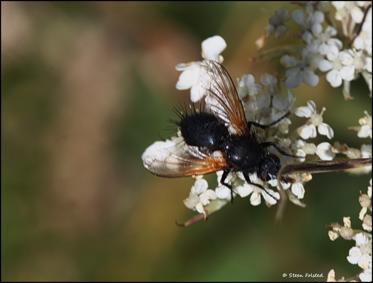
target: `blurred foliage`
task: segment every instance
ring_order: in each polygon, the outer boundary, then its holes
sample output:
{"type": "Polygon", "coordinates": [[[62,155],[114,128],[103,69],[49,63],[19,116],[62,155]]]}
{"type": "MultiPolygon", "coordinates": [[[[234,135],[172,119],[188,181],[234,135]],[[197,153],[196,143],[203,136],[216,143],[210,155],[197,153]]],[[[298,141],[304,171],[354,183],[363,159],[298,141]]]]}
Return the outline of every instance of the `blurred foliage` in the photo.
{"type": "MultiPolygon", "coordinates": [[[[359,210],[358,193],[367,187],[369,177],[360,177],[339,173],[317,176],[306,187],[306,210],[289,204],[282,222],[274,222],[275,208],[251,207],[244,198],[203,222],[184,230],[173,224],[192,215],[182,204],[193,182],[191,178],[165,179],[152,176],[142,166],[141,153],[153,141],[170,136],[174,128],[169,120],[175,117],[171,108],[188,101],[187,92],[180,94],[174,87],[178,74],[174,68],[177,63],[199,59],[201,40],[218,33],[227,40],[228,48],[224,53],[226,64],[234,76],[250,71],[259,74],[276,65],[250,66],[248,58],[255,55],[255,40],[263,33],[267,19],[276,8],[290,4],[275,2],[151,2],[60,2],[56,3],[2,2],[2,47],[1,98],[2,124],[1,257],[2,281],[32,280],[157,281],[161,280],[244,281],[280,280],[283,272],[322,272],[325,276],[330,268],[335,268],[339,274],[354,274],[357,270],[345,260],[351,243],[344,241],[331,242],[327,235],[327,225],[349,215],[356,218],[359,210]]],[[[324,117],[335,129],[337,139],[358,147],[360,142],[347,127],[355,125],[370,103],[364,83],[358,80],[353,86],[354,102],[344,102],[340,89],[332,89],[322,82],[317,92],[307,86],[296,89],[297,103],[301,104],[311,98],[328,109],[324,117]]]]}

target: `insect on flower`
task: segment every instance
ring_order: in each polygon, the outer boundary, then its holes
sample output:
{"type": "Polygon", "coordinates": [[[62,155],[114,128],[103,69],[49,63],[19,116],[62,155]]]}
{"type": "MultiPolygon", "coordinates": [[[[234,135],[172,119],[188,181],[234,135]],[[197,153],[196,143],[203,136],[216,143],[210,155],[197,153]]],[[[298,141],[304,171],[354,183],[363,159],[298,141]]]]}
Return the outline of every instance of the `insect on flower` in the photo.
{"type": "MultiPolygon", "coordinates": [[[[276,179],[285,182],[292,182],[291,173],[311,171],[315,173],[344,170],[371,164],[371,158],[365,159],[304,163],[295,162],[288,165],[282,166],[279,156],[269,151],[271,147],[280,154],[294,158],[298,157],[291,154],[279,147],[276,143],[268,141],[261,141],[257,135],[256,128],[265,129],[274,126],[290,114],[290,111],[268,124],[262,124],[252,121],[247,121],[243,106],[231,77],[225,68],[218,61],[204,60],[201,65],[208,77],[205,87],[206,95],[204,103],[200,102],[197,108],[194,104],[190,111],[178,112],[179,119],[176,123],[179,128],[178,137],[164,142],[157,142],[147,148],[142,156],[144,167],[155,175],[163,177],[178,177],[203,175],[223,170],[219,183],[231,189],[231,201],[233,197],[233,187],[226,180],[230,172],[241,172],[247,183],[267,192],[269,196],[273,197],[265,186],[251,181],[250,175],[256,173],[257,177],[265,182],[276,179]]],[[[204,218],[199,214],[184,225],[192,224],[204,218]]]]}
{"type": "Polygon", "coordinates": [[[143,159],[145,168],[156,175],[166,177],[175,177],[201,175],[224,170],[220,182],[232,190],[232,186],[225,181],[231,171],[242,172],[247,183],[265,189],[262,185],[254,183],[250,180],[249,174],[256,173],[264,182],[276,178],[281,166],[279,157],[268,151],[268,147],[274,147],[280,154],[296,157],[279,148],[274,142],[260,142],[252,128],[256,127],[264,129],[275,125],[287,116],[289,112],[270,124],[263,125],[256,122],[247,122],[243,107],[232,79],[224,67],[215,61],[206,60],[202,64],[210,78],[210,83],[206,88],[209,104],[201,105],[199,111],[194,107],[191,113],[185,113],[179,112],[180,119],[177,123],[180,129],[182,139],[178,144],[170,146],[165,154],[152,156],[144,152],[143,159]]]}

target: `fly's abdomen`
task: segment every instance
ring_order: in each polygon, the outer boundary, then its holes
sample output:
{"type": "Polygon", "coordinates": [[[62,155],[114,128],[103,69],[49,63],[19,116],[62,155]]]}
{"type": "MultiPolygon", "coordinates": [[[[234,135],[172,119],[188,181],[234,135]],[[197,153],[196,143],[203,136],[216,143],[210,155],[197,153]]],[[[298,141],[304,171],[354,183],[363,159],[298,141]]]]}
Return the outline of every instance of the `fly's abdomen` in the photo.
{"type": "Polygon", "coordinates": [[[179,124],[182,135],[185,141],[188,145],[202,147],[206,148],[211,151],[221,150],[225,141],[229,135],[228,130],[222,121],[210,113],[203,112],[201,113],[194,113],[190,115],[183,117],[179,124]]]}

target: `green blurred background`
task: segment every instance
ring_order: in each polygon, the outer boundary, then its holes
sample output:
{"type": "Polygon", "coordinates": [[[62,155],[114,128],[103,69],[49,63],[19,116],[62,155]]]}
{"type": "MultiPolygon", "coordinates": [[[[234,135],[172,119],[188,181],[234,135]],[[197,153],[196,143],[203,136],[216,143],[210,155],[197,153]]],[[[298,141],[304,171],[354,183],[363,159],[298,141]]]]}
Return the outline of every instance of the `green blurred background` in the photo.
{"type": "MultiPolygon", "coordinates": [[[[268,18],[278,7],[291,7],[287,2],[195,2],[189,3],[153,2],[119,2],[51,3],[1,2],[2,59],[1,72],[2,149],[1,190],[1,262],[2,280],[54,280],[167,281],[282,280],[282,273],[318,272],[326,275],[330,268],[335,268],[338,275],[355,275],[359,269],[347,263],[346,257],[352,244],[346,241],[331,242],[327,235],[327,224],[341,220],[343,216],[352,216],[354,225],[358,227],[358,191],[366,189],[370,176],[360,177],[339,173],[316,176],[306,187],[306,209],[289,205],[281,222],[275,222],[275,208],[251,207],[247,199],[238,200],[213,216],[206,222],[184,229],[175,226],[175,220],[183,221],[194,214],[182,205],[193,182],[192,178],[166,179],[153,176],[142,167],[141,154],[150,143],[175,133],[168,120],[174,116],[171,108],[188,101],[188,93],[175,90],[178,73],[174,70],[177,63],[200,59],[200,41],[217,33],[227,40],[228,47],[224,53],[225,64],[235,78],[248,71],[256,74],[276,70],[278,59],[255,65],[249,58],[256,55],[255,40],[264,33],[268,18]]],[[[358,124],[358,119],[372,104],[362,79],[352,83],[354,102],[345,102],[340,89],[332,89],[322,80],[318,88],[299,87],[295,92],[299,106],[311,98],[328,109],[323,118],[335,128],[336,139],[357,146],[362,142],[346,127],[358,124]]]]}

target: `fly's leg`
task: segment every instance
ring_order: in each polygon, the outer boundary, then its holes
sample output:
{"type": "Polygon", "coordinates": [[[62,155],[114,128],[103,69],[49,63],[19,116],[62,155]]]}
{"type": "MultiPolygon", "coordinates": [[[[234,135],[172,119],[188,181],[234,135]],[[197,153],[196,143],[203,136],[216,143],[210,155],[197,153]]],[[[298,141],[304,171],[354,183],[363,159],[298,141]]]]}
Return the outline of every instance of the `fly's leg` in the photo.
{"type": "Polygon", "coordinates": [[[290,114],[290,111],[288,111],[288,112],[276,120],[272,122],[269,124],[264,125],[256,122],[248,122],[248,127],[250,131],[251,127],[252,126],[258,127],[264,129],[272,126],[278,123],[290,114]]]}
{"type": "Polygon", "coordinates": [[[263,147],[268,147],[272,146],[279,152],[283,155],[288,156],[294,158],[302,158],[302,157],[290,154],[286,152],[276,145],[275,143],[271,142],[265,142],[260,144],[263,147]]]}
{"type": "Polygon", "coordinates": [[[264,190],[266,190],[262,185],[255,183],[252,182],[248,174],[246,173],[244,173],[244,176],[247,183],[255,186],[260,188],[264,190]]]}
{"type": "Polygon", "coordinates": [[[230,170],[224,170],[224,171],[220,180],[220,183],[229,188],[231,192],[231,203],[233,203],[233,189],[232,185],[231,185],[226,182],[225,181],[227,177],[230,172],[230,170]]]}
{"type": "Polygon", "coordinates": [[[273,200],[277,202],[277,199],[274,198],[272,194],[273,193],[268,192],[268,190],[263,186],[259,184],[255,183],[252,182],[248,174],[246,173],[244,173],[244,175],[245,179],[248,184],[253,185],[257,187],[258,187],[266,192],[273,200]]]}

